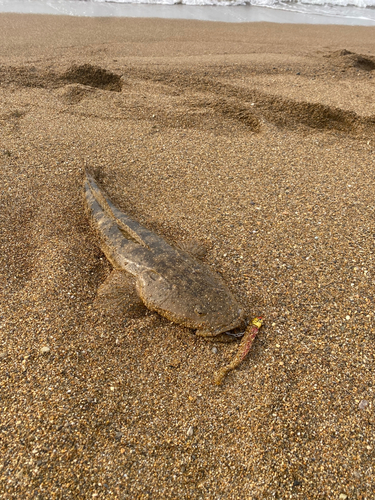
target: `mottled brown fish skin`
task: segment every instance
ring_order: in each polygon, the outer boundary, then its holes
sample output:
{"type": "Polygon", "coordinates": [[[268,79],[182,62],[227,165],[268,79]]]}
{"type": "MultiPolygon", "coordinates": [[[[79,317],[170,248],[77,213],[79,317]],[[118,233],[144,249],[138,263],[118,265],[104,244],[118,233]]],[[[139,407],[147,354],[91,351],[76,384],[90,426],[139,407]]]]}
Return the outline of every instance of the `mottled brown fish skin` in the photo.
{"type": "Polygon", "coordinates": [[[244,326],[244,310],[219,276],[205,264],[199,261],[183,250],[169,245],[163,238],[148,230],[116,208],[100,189],[90,175],[86,174],[84,189],[86,204],[90,218],[100,237],[101,247],[108,259],[116,269],[121,269],[130,273],[136,277],[136,285],[140,298],[149,309],[157,312],[171,321],[196,330],[198,335],[206,338],[219,336],[225,332],[244,326]]]}

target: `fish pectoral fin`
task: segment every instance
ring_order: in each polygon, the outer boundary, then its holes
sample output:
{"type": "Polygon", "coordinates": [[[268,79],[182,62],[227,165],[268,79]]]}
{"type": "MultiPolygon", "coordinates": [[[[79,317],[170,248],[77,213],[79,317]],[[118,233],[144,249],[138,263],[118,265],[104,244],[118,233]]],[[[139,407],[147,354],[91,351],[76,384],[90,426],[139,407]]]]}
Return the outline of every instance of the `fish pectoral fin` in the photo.
{"type": "Polygon", "coordinates": [[[202,337],[209,341],[225,343],[234,342],[232,341],[237,340],[234,337],[227,335],[224,333],[218,334],[218,335],[212,332],[205,330],[197,330],[196,333],[197,336],[202,337]]]}
{"type": "Polygon", "coordinates": [[[112,272],[104,282],[99,286],[93,306],[98,310],[110,314],[122,314],[130,311],[134,308],[144,307],[136,291],[134,283],[134,278],[126,272],[117,269],[112,271],[112,272]]]}
{"type": "Polygon", "coordinates": [[[192,239],[190,240],[189,240],[178,242],[178,247],[185,252],[189,253],[192,256],[198,258],[204,258],[207,253],[207,247],[197,240],[193,239],[192,239]]]}

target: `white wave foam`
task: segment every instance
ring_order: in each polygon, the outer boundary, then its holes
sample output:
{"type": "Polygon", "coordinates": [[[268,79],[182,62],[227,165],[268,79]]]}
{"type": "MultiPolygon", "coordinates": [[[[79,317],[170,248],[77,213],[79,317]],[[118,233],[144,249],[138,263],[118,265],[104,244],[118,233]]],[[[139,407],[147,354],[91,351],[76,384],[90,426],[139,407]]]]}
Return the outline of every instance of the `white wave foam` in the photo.
{"type": "Polygon", "coordinates": [[[38,13],[96,17],[153,17],[194,19],[225,22],[258,22],[327,24],[375,26],[375,0],[0,0],[0,12],[38,13]]]}
{"type": "Polygon", "coordinates": [[[132,4],[136,3],[143,4],[175,5],[202,6],[206,5],[209,6],[239,6],[250,5],[249,0],[91,0],[98,3],[109,3],[132,4]]]}
{"type": "Polygon", "coordinates": [[[135,3],[164,4],[165,5],[181,4],[194,6],[195,5],[215,5],[219,6],[252,5],[260,7],[287,8],[297,10],[299,6],[306,5],[329,7],[349,7],[362,9],[371,8],[375,8],[375,0],[91,0],[100,3],[126,3],[124,4],[135,3]]]}

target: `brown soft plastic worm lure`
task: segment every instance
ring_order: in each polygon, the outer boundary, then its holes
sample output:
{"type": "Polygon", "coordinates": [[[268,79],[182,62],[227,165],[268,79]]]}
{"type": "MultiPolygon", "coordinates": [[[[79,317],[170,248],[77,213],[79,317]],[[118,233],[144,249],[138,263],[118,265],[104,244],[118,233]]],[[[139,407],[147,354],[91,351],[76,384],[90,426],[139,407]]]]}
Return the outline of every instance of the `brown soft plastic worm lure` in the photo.
{"type": "Polygon", "coordinates": [[[238,351],[231,363],[224,367],[220,369],[216,375],[215,380],[215,385],[221,385],[224,379],[227,374],[238,366],[244,360],[247,355],[258,332],[263,323],[263,317],[255,317],[252,321],[246,330],[241,341],[238,351]]]}

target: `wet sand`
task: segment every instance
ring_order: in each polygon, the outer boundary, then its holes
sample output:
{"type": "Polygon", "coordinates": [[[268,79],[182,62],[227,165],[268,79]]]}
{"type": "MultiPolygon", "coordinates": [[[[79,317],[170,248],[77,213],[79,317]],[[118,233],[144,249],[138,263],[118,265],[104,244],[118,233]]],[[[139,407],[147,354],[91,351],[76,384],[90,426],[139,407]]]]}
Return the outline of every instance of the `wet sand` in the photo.
{"type": "Polygon", "coordinates": [[[374,264],[375,40],[373,28],[256,24],[237,25],[188,21],[140,19],[89,19],[5,14],[0,16],[0,185],[1,221],[0,244],[0,431],[0,498],[239,499],[369,499],[374,497],[374,264]],[[266,319],[247,359],[218,387],[213,384],[214,373],[231,360],[238,344],[211,343],[145,309],[132,294],[121,310],[104,311],[94,306],[97,289],[112,272],[84,210],[82,187],[84,167],[89,169],[114,202],[127,213],[174,244],[195,239],[209,250],[203,260],[221,275],[251,316],[263,315],[266,319]]]}

